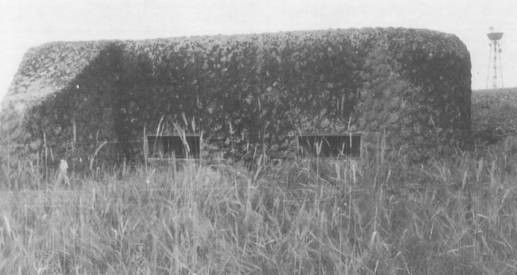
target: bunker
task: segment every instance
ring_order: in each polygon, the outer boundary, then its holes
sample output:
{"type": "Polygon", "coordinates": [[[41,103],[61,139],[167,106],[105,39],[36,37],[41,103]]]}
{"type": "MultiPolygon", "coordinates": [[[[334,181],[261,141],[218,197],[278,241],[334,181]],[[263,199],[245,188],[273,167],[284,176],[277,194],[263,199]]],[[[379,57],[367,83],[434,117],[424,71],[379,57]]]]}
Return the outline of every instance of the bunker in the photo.
{"type": "Polygon", "coordinates": [[[172,137],[188,136],[200,143],[196,153],[201,158],[221,157],[247,160],[263,152],[273,157],[289,157],[296,153],[297,136],[354,136],[364,148],[375,144],[383,135],[389,148],[417,160],[465,146],[469,144],[471,96],[470,56],[464,44],[454,35],[427,30],[394,28],[366,28],[219,36],[203,36],[131,41],[54,42],[30,49],[25,55],[2,106],[0,117],[2,161],[7,158],[32,159],[47,162],[62,158],[91,166],[116,164],[122,161],[139,161],[160,149],[168,155],[177,142],[172,137]],[[162,145],[150,149],[149,142],[153,138],[162,145]]]}

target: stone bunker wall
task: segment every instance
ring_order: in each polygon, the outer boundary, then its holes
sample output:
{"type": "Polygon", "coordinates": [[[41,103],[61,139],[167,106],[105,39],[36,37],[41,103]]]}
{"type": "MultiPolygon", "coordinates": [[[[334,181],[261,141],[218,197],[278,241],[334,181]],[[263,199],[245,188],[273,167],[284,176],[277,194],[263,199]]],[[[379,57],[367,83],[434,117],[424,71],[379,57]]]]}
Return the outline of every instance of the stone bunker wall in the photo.
{"type": "MultiPolygon", "coordinates": [[[[202,133],[208,158],[213,152],[223,152],[225,156],[239,159],[252,157],[258,150],[277,157],[292,154],[292,136],[302,133],[346,133],[350,131],[362,131],[366,143],[374,142],[372,132],[385,134],[390,148],[403,151],[418,159],[468,144],[470,133],[470,57],[465,45],[454,35],[422,30],[388,28],[384,29],[358,29],[227,36],[211,36],[135,41],[103,41],[101,50],[63,87],[26,108],[20,128],[27,134],[9,137],[12,142],[32,144],[22,150],[48,154],[49,147],[54,157],[62,156],[88,162],[95,156],[97,162],[142,159],[144,133],[155,133],[159,127],[165,133],[174,133],[178,126],[188,133],[202,133]]],[[[70,54],[65,43],[47,45],[35,50],[46,58],[51,55],[57,64],[63,64],[70,54]]],[[[22,76],[34,69],[24,63],[17,74],[22,76]]],[[[90,57],[88,48],[73,54],[90,57]]],[[[93,43],[91,49],[99,46],[93,43]]]]}

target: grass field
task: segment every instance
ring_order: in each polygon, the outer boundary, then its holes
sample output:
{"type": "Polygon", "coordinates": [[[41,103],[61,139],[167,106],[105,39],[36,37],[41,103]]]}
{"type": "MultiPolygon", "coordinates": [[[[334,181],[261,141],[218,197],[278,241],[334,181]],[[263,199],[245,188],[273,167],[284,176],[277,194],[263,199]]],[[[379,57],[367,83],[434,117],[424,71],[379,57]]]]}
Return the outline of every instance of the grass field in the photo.
{"type": "Polygon", "coordinates": [[[260,160],[255,169],[249,170],[234,164],[204,165],[189,164],[180,169],[173,166],[126,169],[106,171],[84,178],[72,177],[72,188],[39,181],[32,170],[20,171],[20,176],[10,185],[18,187],[0,194],[0,274],[517,274],[517,195],[515,181],[517,174],[517,140],[509,138],[504,142],[479,152],[458,154],[446,159],[436,159],[422,165],[409,165],[401,156],[388,156],[382,152],[357,160],[297,160],[273,164],[260,160]],[[27,184],[33,191],[16,191],[27,184]]]}
{"type": "Polygon", "coordinates": [[[53,179],[41,180],[38,167],[28,165],[10,173],[16,176],[1,186],[0,201],[0,274],[517,274],[517,138],[510,137],[517,135],[517,89],[505,91],[478,91],[473,93],[473,130],[478,146],[475,152],[457,153],[447,158],[429,160],[424,164],[408,164],[403,156],[391,155],[382,150],[359,159],[302,159],[273,163],[260,158],[253,169],[247,169],[238,164],[191,164],[122,168],[111,171],[99,171],[89,176],[73,176],[71,187],[56,184],[53,179]]]}
{"type": "Polygon", "coordinates": [[[501,141],[507,136],[517,136],[517,87],[515,88],[493,89],[473,91],[472,98],[472,126],[475,140],[482,140],[491,143],[496,143],[501,141]]]}

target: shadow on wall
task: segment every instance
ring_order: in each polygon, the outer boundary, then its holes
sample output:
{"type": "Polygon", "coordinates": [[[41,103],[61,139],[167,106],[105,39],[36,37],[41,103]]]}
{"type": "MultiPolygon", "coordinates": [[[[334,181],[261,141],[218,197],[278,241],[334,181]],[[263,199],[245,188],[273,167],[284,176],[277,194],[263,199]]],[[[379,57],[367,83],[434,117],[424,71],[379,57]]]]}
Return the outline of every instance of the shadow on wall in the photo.
{"type": "Polygon", "coordinates": [[[102,145],[96,157],[110,162],[120,160],[120,155],[117,140],[117,131],[115,127],[115,116],[117,105],[117,100],[114,96],[118,86],[119,76],[118,68],[121,53],[119,47],[109,46],[100,52],[94,60],[63,89],[46,98],[42,103],[35,106],[27,112],[26,127],[32,139],[36,140],[39,145],[38,152],[43,163],[51,165],[57,163],[60,158],[68,159],[75,166],[88,167],[89,162],[98,148],[102,145]]]}

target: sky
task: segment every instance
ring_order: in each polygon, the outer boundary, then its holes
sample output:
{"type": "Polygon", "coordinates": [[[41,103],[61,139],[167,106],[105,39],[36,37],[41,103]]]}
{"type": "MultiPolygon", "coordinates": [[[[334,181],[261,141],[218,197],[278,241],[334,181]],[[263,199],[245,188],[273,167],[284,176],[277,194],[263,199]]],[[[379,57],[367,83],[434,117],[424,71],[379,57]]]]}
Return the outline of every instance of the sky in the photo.
{"type": "Polygon", "coordinates": [[[255,33],[284,31],[368,27],[398,27],[423,28],[456,34],[467,46],[471,54],[472,66],[472,89],[486,88],[489,50],[486,34],[490,26],[503,33],[502,48],[504,87],[517,87],[517,1],[513,0],[254,0],[87,0],[0,0],[0,95],[0,99],[5,95],[24,54],[29,48],[51,41],[68,41],[110,39],[138,39],[211,34],[255,33]]]}

